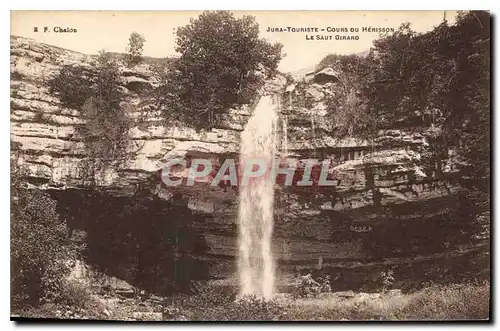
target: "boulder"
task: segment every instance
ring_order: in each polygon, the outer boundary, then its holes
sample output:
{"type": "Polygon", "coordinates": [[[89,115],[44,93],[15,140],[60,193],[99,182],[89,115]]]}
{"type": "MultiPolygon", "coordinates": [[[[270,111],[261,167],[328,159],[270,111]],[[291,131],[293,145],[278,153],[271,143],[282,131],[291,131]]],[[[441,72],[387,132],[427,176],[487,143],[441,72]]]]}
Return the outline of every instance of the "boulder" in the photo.
{"type": "Polygon", "coordinates": [[[312,79],[313,82],[320,84],[325,84],[331,82],[335,82],[339,81],[339,76],[340,76],[339,72],[338,72],[333,69],[329,67],[327,67],[315,73],[313,78],[312,79]]]}
{"type": "Polygon", "coordinates": [[[306,89],[306,91],[307,95],[313,98],[313,100],[317,102],[322,100],[324,96],[324,94],[316,83],[310,87],[306,89]]]}
{"type": "Polygon", "coordinates": [[[342,298],[352,298],[356,295],[355,294],[352,290],[348,291],[336,292],[332,295],[342,298]]]}
{"type": "Polygon", "coordinates": [[[153,83],[143,78],[135,76],[126,76],[121,78],[125,87],[130,91],[132,91],[138,93],[149,90],[153,88],[153,83]]]}

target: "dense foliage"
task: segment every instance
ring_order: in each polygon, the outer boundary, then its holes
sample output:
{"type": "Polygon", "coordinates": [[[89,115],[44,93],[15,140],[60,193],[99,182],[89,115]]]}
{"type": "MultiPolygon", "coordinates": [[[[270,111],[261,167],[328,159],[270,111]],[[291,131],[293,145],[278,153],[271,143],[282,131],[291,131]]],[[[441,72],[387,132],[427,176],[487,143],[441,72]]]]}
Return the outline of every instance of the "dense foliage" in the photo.
{"type": "Polygon", "coordinates": [[[83,139],[91,163],[87,168],[89,178],[94,178],[95,171],[112,162],[119,162],[126,153],[128,141],[128,131],[132,123],[121,103],[124,97],[120,84],[119,67],[113,55],[102,51],[97,57],[93,67],[89,68],[78,66],[66,66],[50,81],[51,92],[58,96],[64,105],[81,110],[81,117],[84,121],[83,125],[77,128],[83,139]]]}
{"type": "Polygon", "coordinates": [[[302,276],[298,278],[294,285],[293,289],[292,294],[294,298],[313,298],[317,296],[322,293],[331,293],[330,276],[328,275],[324,278],[320,277],[314,278],[311,274],[307,274],[302,276]]]}
{"type": "Polygon", "coordinates": [[[408,23],[402,24],[398,31],[378,39],[366,57],[330,55],[321,61],[319,68],[329,66],[339,71],[341,84],[335,84],[333,94],[327,101],[330,116],[335,125],[335,133],[340,136],[373,135],[378,129],[422,127],[431,148],[423,156],[422,164],[426,166],[425,172],[441,176],[443,163],[449,156],[450,151],[456,152],[460,168],[461,186],[466,189],[466,200],[472,202],[469,214],[463,216],[478,221],[477,225],[487,232],[489,215],[490,149],[490,13],[473,11],[459,13],[455,25],[450,25],[445,21],[429,32],[420,34],[413,31],[408,23]]]}
{"type": "Polygon", "coordinates": [[[368,108],[382,120],[379,125],[399,123],[403,125],[419,117],[424,125],[440,128],[434,138],[432,156],[436,162],[432,162],[438,175],[441,171],[442,160],[447,157],[449,149],[455,149],[462,162],[461,170],[462,186],[469,191],[468,197],[475,200],[470,216],[475,219],[489,210],[490,152],[490,14],[486,12],[469,12],[460,14],[455,25],[448,25],[445,21],[429,33],[419,35],[412,31],[408,25],[403,25],[397,33],[376,42],[369,58],[377,68],[371,73],[365,89],[369,102],[368,108]]]}
{"type": "Polygon", "coordinates": [[[37,190],[29,190],[22,186],[18,171],[12,164],[11,180],[11,301],[14,308],[29,305],[35,306],[42,301],[56,300],[59,295],[63,279],[67,271],[66,259],[69,255],[65,242],[67,234],[65,222],[60,219],[56,211],[56,201],[47,194],[37,190]]]}
{"type": "MultiPolygon", "coordinates": [[[[251,295],[246,295],[241,297],[237,297],[236,292],[232,289],[225,288],[204,282],[194,282],[191,295],[183,295],[170,299],[165,302],[168,306],[180,307],[174,311],[178,314],[184,314],[189,320],[202,321],[273,321],[286,319],[286,313],[290,306],[288,303],[279,302],[276,300],[267,300],[251,295]]],[[[170,317],[176,317],[175,315],[170,317]]]]}
{"type": "Polygon", "coordinates": [[[65,65],[61,70],[49,83],[49,92],[59,97],[64,106],[78,109],[82,107],[88,98],[94,94],[95,74],[93,70],[82,66],[65,65]]]}
{"type": "Polygon", "coordinates": [[[364,58],[359,56],[353,55],[340,56],[335,54],[332,54],[325,57],[319,64],[319,68],[332,67],[339,73],[339,84],[332,84],[333,93],[328,96],[326,101],[328,108],[331,122],[334,128],[334,135],[338,137],[352,136],[365,137],[373,135],[376,130],[377,122],[374,114],[368,107],[368,99],[363,93],[363,85],[367,75],[370,72],[372,64],[364,58]]]}
{"type": "Polygon", "coordinates": [[[179,119],[190,125],[200,128],[212,127],[218,119],[218,115],[225,112],[231,105],[250,103],[254,98],[258,90],[264,83],[264,79],[275,73],[281,57],[282,44],[271,44],[264,40],[259,38],[259,27],[254,17],[250,16],[235,18],[232,13],[225,11],[205,12],[186,26],[177,29],[177,44],[176,51],[181,55],[173,64],[166,78],[166,84],[160,87],[158,91],[164,108],[167,119],[179,119]]]}
{"type": "Polygon", "coordinates": [[[94,164],[94,168],[102,168],[102,165],[108,164],[122,159],[126,153],[128,141],[128,131],[131,125],[131,120],[128,116],[126,110],[119,104],[123,99],[122,90],[119,83],[119,72],[117,62],[107,53],[101,52],[97,58],[97,62],[95,82],[93,94],[87,99],[82,107],[82,116],[85,121],[85,125],[79,129],[84,139],[85,145],[94,164]]]}

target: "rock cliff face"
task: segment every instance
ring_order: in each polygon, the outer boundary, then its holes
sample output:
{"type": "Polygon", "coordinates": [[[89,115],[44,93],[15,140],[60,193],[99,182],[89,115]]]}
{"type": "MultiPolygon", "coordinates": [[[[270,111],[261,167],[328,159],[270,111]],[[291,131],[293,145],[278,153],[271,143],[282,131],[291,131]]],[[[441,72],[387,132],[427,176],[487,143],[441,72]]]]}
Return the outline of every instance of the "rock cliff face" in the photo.
{"type": "MultiPolygon", "coordinates": [[[[376,259],[413,257],[427,251],[431,234],[421,234],[419,243],[412,235],[417,224],[439,223],[454,211],[457,190],[449,179],[454,170],[452,163],[441,165],[439,174],[422,167],[422,157],[428,147],[426,138],[434,129],[419,126],[379,131],[378,137],[370,141],[354,138],[334,139],[327,124],[324,100],[333,84],[337,84],[335,71],[327,70],[308,77],[306,93],[311,105],[307,108],[293,106],[282,108],[280,157],[289,161],[310,158],[331,160],[335,186],[330,188],[295,188],[277,187],[275,243],[274,252],[283,271],[290,270],[290,266],[311,267],[319,261],[325,267],[351,267],[376,259]],[[381,251],[377,244],[393,237],[406,238],[410,248],[405,250],[396,244],[381,251]]],[[[56,75],[63,65],[90,66],[94,58],[90,56],[17,37],[11,37],[11,139],[21,147],[16,152],[18,164],[23,166],[25,178],[31,186],[48,190],[62,196],[66,192],[87,192],[90,184],[83,174],[86,156],[85,147],[75,128],[82,124],[78,109],[66,109],[57,98],[49,93],[47,80],[56,75]]],[[[231,110],[216,129],[199,132],[178,124],[164,122],[155,106],[139,93],[139,87],[153,87],[160,83],[148,63],[143,63],[131,69],[123,66],[121,70],[122,87],[127,97],[125,104],[132,118],[141,118],[140,124],[130,130],[130,158],[116,168],[102,169],[95,181],[96,189],[106,196],[134,198],[141,191],[167,202],[175,191],[161,184],[158,174],[170,157],[204,157],[219,161],[238,155],[240,134],[252,112],[251,105],[231,110]]],[[[209,248],[208,254],[217,261],[226,261],[213,270],[219,276],[229,275],[234,268],[232,262],[237,250],[236,239],[237,191],[230,188],[213,187],[200,183],[190,189],[184,186],[174,188],[188,198],[188,207],[204,219],[192,225],[204,236],[209,248]]],[[[282,77],[268,83],[267,88],[293,97],[295,90],[282,77]]],[[[433,253],[439,252],[451,239],[442,234],[433,253]]]]}

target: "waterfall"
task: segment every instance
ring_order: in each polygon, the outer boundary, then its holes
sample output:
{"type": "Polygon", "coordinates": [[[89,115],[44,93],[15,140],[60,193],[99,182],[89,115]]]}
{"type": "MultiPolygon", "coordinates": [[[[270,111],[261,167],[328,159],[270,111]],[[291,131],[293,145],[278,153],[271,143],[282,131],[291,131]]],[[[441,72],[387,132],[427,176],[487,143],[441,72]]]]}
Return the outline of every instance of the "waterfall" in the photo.
{"type": "Polygon", "coordinates": [[[315,122],[314,117],[315,119],[313,112],[311,115],[311,121],[312,139],[312,144],[315,155],[316,157],[316,133],[315,122]]]}
{"type": "MultiPolygon", "coordinates": [[[[258,178],[253,178],[248,184],[240,186],[238,223],[239,231],[239,255],[238,259],[239,289],[240,295],[251,294],[268,299],[273,295],[274,285],[274,263],[271,246],[273,227],[274,181],[265,176],[258,178]]],[[[270,96],[264,96],[259,101],[241,136],[240,166],[253,159],[264,160],[270,167],[274,159],[276,152],[276,132],[279,104],[270,96]]]]}
{"type": "Polygon", "coordinates": [[[283,149],[284,157],[286,158],[288,155],[288,130],[287,115],[282,115],[282,126],[284,143],[283,149]]]}

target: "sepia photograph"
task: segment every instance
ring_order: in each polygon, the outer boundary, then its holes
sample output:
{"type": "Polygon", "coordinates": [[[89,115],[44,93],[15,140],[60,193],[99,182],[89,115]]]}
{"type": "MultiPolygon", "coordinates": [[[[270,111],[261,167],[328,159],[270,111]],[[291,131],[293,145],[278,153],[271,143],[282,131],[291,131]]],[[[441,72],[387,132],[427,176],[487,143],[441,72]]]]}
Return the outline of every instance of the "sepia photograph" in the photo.
{"type": "Polygon", "coordinates": [[[489,11],[234,11],[17,11],[11,11],[10,52],[10,317],[12,321],[248,322],[461,321],[491,322],[491,78],[491,15],[489,11]]]}

